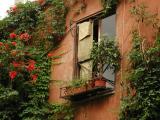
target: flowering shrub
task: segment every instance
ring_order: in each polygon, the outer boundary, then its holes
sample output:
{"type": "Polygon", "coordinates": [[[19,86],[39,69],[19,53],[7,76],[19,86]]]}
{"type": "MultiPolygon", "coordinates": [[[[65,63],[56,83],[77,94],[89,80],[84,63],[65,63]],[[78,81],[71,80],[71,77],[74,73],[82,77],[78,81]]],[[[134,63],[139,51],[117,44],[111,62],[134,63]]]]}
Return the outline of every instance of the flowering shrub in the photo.
{"type": "MultiPolygon", "coordinates": [[[[7,17],[0,21],[0,120],[45,120],[58,119],[57,116],[62,113],[61,107],[64,108],[64,105],[60,106],[58,113],[57,110],[56,105],[51,106],[48,102],[48,93],[50,78],[50,70],[51,60],[53,56],[52,54],[46,57],[47,53],[58,44],[56,40],[61,39],[65,31],[65,8],[63,2],[60,0],[46,0],[46,5],[44,3],[42,7],[40,2],[28,2],[24,4],[19,4],[16,6],[11,8],[8,12],[8,17],[7,17]],[[46,13],[48,7],[52,8],[50,14],[46,13]],[[52,20],[49,21],[46,16],[49,16],[52,15],[52,20]],[[53,28],[55,33],[53,35],[53,28]],[[42,32],[43,36],[39,33],[42,32]],[[48,28],[51,27],[52,29],[48,28]]],[[[64,116],[64,120],[71,120],[68,116],[64,116]]],[[[63,110],[68,112],[68,107],[67,110],[63,110]]]]}
{"type": "MultiPolygon", "coordinates": [[[[33,112],[28,113],[24,112],[31,106],[27,103],[34,104],[40,104],[43,106],[47,105],[48,103],[43,101],[47,101],[48,97],[49,72],[50,66],[50,61],[46,58],[48,57],[40,57],[44,52],[44,50],[33,49],[32,46],[28,45],[26,47],[25,43],[17,36],[21,36],[14,33],[10,33],[8,38],[10,39],[6,40],[1,40],[0,45],[0,86],[2,86],[3,90],[0,90],[0,94],[4,94],[2,91],[4,91],[9,90],[10,93],[15,93],[16,91],[16,95],[14,94],[5,98],[7,103],[5,104],[0,103],[0,107],[4,109],[0,110],[0,118],[4,119],[5,120],[5,118],[10,119],[21,119],[27,114],[31,114],[28,116],[35,116],[31,113],[33,112]],[[13,112],[13,110],[9,112],[8,111],[8,110],[5,112],[5,108],[12,109],[12,105],[13,103],[17,105],[17,106],[13,112]],[[36,98],[37,103],[33,102],[36,98]],[[38,56],[37,53],[41,53],[38,56]],[[24,108],[24,104],[26,105],[24,108]],[[7,100],[10,99],[9,101],[7,100]]],[[[50,113],[49,108],[45,108],[48,109],[48,114],[50,113]]],[[[43,114],[38,117],[43,118],[43,114]]],[[[35,111],[39,111],[39,109],[35,110],[32,108],[35,111]]],[[[37,112],[36,114],[42,114],[38,112],[37,112]]],[[[36,118],[33,119],[37,119],[37,116],[36,118]]],[[[1,102],[1,97],[0,100],[1,102]]]]}
{"type": "Polygon", "coordinates": [[[20,39],[24,41],[29,41],[27,40],[31,39],[31,35],[28,34],[28,33],[24,33],[20,35],[20,39]]]}
{"type": "Polygon", "coordinates": [[[18,7],[14,6],[9,9],[11,10],[7,10],[7,12],[8,14],[12,14],[16,12],[17,8],[18,7]]]}
{"type": "MultiPolygon", "coordinates": [[[[36,78],[35,75],[33,78],[32,73],[34,72],[35,74],[37,70],[36,66],[36,62],[31,58],[33,56],[29,56],[28,53],[29,48],[24,49],[24,44],[19,38],[15,38],[18,36],[14,33],[12,33],[8,36],[10,36],[10,40],[6,41],[0,42],[0,56],[1,69],[4,68],[8,68],[6,72],[8,72],[8,74],[11,80],[13,80],[17,78],[16,76],[20,75],[26,80],[28,80],[28,77],[27,78],[23,77],[25,73],[26,74],[31,74],[29,75],[30,77],[31,75],[30,80],[34,79],[35,82],[36,78]]],[[[18,79],[20,79],[19,77],[18,79]]]]}

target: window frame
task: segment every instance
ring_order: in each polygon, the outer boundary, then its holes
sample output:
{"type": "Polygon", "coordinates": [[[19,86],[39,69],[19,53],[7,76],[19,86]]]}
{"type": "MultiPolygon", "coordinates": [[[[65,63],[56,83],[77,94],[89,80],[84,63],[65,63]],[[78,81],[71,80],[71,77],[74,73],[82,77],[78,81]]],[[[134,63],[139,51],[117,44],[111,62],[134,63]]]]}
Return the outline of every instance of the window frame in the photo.
{"type": "MultiPolygon", "coordinates": [[[[116,9],[112,9],[112,11],[111,11],[106,15],[104,15],[103,11],[98,12],[92,15],[85,17],[87,18],[80,19],[80,20],[76,22],[76,35],[77,33],[76,38],[76,51],[75,56],[76,54],[75,59],[76,57],[76,63],[75,63],[77,67],[75,69],[75,73],[76,73],[73,77],[79,78],[81,77],[80,74],[80,63],[84,62],[82,61],[83,62],[78,62],[78,42],[79,38],[77,37],[79,37],[78,33],[79,31],[78,24],[88,21],[92,21],[93,22],[97,20],[98,20],[98,25],[99,23],[98,30],[98,42],[100,42],[101,33],[101,29],[102,19],[109,17],[115,14],[116,16],[116,9]]],[[[88,59],[86,61],[90,60],[92,59],[88,59]]],[[[92,31],[93,33],[93,29],[92,27],[92,31]]],[[[114,77],[114,81],[115,83],[115,79],[114,77]]],[[[116,35],[116,30],[115,33],[116,35]]],[[[116,76],[115,74],[114,76],[116,76]]],[[[93,78],[93,75],[92,76],[93,78]]]]}

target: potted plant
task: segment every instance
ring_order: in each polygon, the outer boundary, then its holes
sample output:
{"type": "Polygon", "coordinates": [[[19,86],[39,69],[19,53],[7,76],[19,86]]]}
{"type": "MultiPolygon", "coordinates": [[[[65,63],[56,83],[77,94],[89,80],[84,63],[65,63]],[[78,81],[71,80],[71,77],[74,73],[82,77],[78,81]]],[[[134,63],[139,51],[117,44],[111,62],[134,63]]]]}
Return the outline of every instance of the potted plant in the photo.
{"type": "Polygon", "coordinates": [[[120,54],[117,46],[116,45],[114,40],[109,38],[105,36],[103,36],[100,41],[100,42],[95,43],[94,42],[93,47],[91,51],[91,57],[93,64],[93,68],[95,84],[95,87],[99,87],[106,86],[106,80],[103,76],[104,72],[108,69],[110,68],[116,70],[114,71],[118,70],[119,66],[120,54]]]}

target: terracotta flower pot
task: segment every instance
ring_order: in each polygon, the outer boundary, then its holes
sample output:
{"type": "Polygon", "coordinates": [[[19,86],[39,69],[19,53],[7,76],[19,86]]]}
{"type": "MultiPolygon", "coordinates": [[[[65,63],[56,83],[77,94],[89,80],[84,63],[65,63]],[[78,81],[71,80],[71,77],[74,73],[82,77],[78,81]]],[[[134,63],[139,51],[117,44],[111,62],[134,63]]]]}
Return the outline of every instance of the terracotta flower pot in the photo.
{"type": "Polygon", "coordinates": [[[106,85],[106,81],[101,79],[96,79],[95,82],[95,87],[105,87],[106,85]]]}
{"type": "Polygon", "coordinates": [[[92,80],[88,81],[88,82],[86,86],[87,90],[90,90],[94,88],[95,84],[93,80],[92,80]]]}

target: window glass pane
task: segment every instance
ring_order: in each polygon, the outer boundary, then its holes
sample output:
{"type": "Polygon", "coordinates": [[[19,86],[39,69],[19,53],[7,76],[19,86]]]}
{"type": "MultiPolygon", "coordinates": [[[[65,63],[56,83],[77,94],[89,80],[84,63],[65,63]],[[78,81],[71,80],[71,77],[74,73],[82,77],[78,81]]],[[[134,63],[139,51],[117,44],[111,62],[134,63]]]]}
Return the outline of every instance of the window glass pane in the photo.
{"type": "Polygon", "coordinates": [[[112,82],[116,81],[115,80],[115,74],[113,69],[107,69],[104,73],[103,75],[104,77],[112,82]]]}
{"type": "MultiPolygon", "coordinates": [[[[116,14],[109,16],[101,20],[101,36],[107,36],[111,38],[115,38],[116,34],[116,23],[115,25],[116,21],[116,14]]],[[[107,79],[111,81],[113,84],[115,80],[115,76],[114,69],[108,69],[104,72],[103,76],[107,79]]]]}
{"type": "Polygon", "coordinates": [[[115,37],[116,33],[116,28],[115,30],[116,26],[115,24],[116,20],[115,22],[116,17],[115,13],[114,15],[107,17],[103,19],[102,18],[101,25],[101,36],[115,37]]]}

